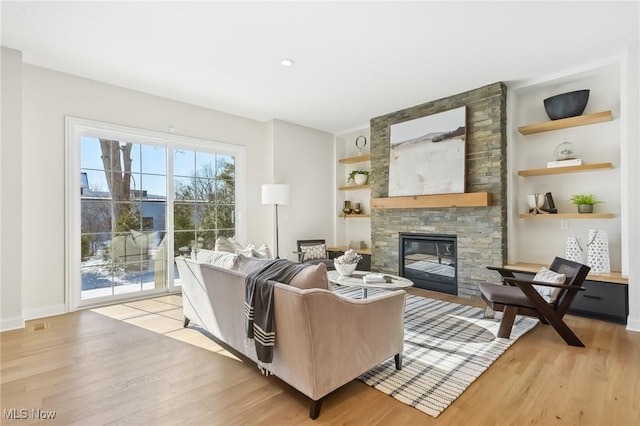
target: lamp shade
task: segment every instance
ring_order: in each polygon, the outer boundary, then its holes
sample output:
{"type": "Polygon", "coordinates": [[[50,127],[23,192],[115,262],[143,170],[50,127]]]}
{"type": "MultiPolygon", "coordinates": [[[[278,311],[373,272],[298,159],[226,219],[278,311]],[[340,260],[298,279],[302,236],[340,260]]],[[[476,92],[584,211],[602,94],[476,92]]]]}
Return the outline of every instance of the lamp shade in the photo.
{"type": "Polygon", "coordinates": [[[290,193],[288,184],[262,184],[262,204],[276,204],[285,205],[289,204],[289,197],[290,193]]]}

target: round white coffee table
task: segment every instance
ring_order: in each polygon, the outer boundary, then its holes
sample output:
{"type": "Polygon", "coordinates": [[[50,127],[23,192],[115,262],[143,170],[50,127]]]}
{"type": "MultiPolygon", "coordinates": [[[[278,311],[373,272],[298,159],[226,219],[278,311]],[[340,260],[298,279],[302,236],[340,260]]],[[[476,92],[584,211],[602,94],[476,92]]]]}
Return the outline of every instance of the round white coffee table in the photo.
{"type": "Polygon", "coordinates": [[[367,298],[367,289],[383,289],[392,290],[410,287],[413,286],[413,282],[406,278],[388,274],[382,274],[386,277],[389,277],[391,282],[369,283],[364,282],[363,277],[372,272],[366,271],[356,271],[350,276],[342,276],[335,270],[330,270],[328,273],[329,283],[352,287],[359,287],[363,289],[363,298],[367,298]]]}

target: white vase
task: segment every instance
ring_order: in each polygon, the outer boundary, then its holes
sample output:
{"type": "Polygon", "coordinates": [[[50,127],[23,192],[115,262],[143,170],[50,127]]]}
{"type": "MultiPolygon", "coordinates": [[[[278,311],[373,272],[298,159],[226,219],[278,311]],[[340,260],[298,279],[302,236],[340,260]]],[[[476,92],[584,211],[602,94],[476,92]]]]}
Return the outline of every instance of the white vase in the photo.
{"type": "Polygon", "coordinates": [[[355,270],[357,266],[357,262],[356,264],[339,264],[334,262],[334,266],[336,270],[342,276],[351,276],[355,270]]]}
{"type": "Polygon", "coordinates": [[[606,230],[588,229],[587,250],[587,264],[591,269],[590,273],[610,273],[610,260],[608,246],[608,236],[606,230]]]}
{"type": "Polygon", "coordinates": [[[583,250],[576,236],[568,236],[567,239],[566,246],[565,259],[575,262],[583,264],[584,263],[583,254],[583,250]]]}

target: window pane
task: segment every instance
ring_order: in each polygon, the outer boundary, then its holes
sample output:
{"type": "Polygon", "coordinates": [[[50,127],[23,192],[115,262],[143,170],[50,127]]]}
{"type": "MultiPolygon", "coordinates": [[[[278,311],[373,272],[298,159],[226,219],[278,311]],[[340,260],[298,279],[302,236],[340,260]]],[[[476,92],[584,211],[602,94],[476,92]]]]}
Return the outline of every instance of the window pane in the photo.
{"type": "Polygon", "coordinates": [[[214,179],[198,178],[194,180],[195,188],[195,199],[201,201],[213,201],[215,198],[215,192],[216,184],[214,179]]]}
{"type": "Polygon", "coordinates": [[[150,145],[142,145],[141,150],[141,161],[142,167],[141,172],[146,173],[164,175],[166,174],[166,148],[150,145]]]}
{"type": "Polygon", "coordinates": [[[190,255],[193,248],[195,244],[195,231],[174,231],[174,249],[175,251],[174,256],[185,255],[190,255]]]}
{"type": "Polygon", "coordinates": [[[125,202],[123,203],[114,203],[115,227],[115,232],[124,232],[132,230],[138,231],[142,231],[140,208],[140,204],[135,202],[125,202]]]}
{"type": "Polygon", "coordinates": [[[176,177],[174,180],[174,191],[175,197],[177,201],[191,200],[195,200],[195,178],[180,177],[176,177]]]}
{"type": "Polygon", "coordinates": [[[164,176],[144,174],[141,176],[141,180],[139,188],[142,189],[143,194],[143,198],[154,199],[159,199],[166,200],[166,177],[164,176]]]}
{"type": "MultiPolygon", "coordinates": [[[[123,171],[129,169],[129,171],[136,173],[141,173],[141,146],[138,144],[130,144],[130,153],[129,157],[131,161],[130,168],[123,167],[123,171]]],[[[123,166],[124,164],[124,156],[123,158],[123,166]]]]}
{"type": "Polygon", "coordinates": [[[103,162],[101,158],[102,155],[100,143],[97,138],[81,137],[81,168],[99,170],[103,170],[104,166],[103,162]]]}
{"type": "MultiPolygon", "coordinates": [[[[92,197],[97,197],[110,198],[109,187],[107,183],[107,179],[104,171],[99,171],[87,169],[82,169],[80,174],[86,176],[86,187],[83,187],[82,194],[83,196],[92,197]]],[[[82,181],[81,186],[82,188],[82,181]]]]}
{"type": "Polygon", "coordinates": [[[100,266],[108,264],[109,260],[108,255],[108,245],[111,240],[111,233],[105,233],[83,234],[81,236],[81,262],[82,266],[100,266]]]}
{"type": "Polygon", "coordinates": [[[220,180],[220,179],[216,181],[216,202],[224,204],[231,204],[235,202],[235,184],[233,180],[220,180]]]}
{"type": "Polygon", "coordinates": [[[110,201],[102,200],[83,199],[81,202],[81,233],[93,233],[112,232],[112,206],[110,201]]]}
{"type": "Polygon", "coordinates": [[[153,231],[166,230],[166,202],[163,200],[158,200],[156,201],[144,201],[141,203],[142,213],[142,221],[141,225],[143,231],[153,231]]]}
{"type": "Polygon", "coordinates": [[[196,214],[196,229],[202,229],[213,230],[217,229],[216,220],[216,207],[214,203],[200,203],[196,204],[195,208],[196,214]]]}
{"type": "Polygon", "coordinates": [[[176,149],[174,151],[174,159],[173,168],[175,176],[191,176],[195,175],[195,151],[176,149]]]}
{"type": "Polygon", "coordinates": [[[216,211],[217,229],[233,229],[235,226],[234,221],[235,223],[234,211],[235,209],[233,205],[218,205],[216,211]]]}
{"type": "Polygon", "coordinates": [[[217,238],[217,231],[213,230],[198,230],[197,233],[198,248],[201,248],[210,250],[214,250],[215,246],[215,242],[217,238]]]}
{"type": "Polygon", "coordinates": [[[195,230],[195,225],[194,219],[195,215],[194,208],[194,203],[174,203],[174,226],[175,230],[195,230]]]}
{"type": "Polygon", "coordinates": [[[146,264],[139,262],[133,262],[135,263],[116,264],[114,272],[114,294],[120,294],[141,291],[144,272],[146,272],[146,264]]]}
{"type": "Polygon", "coordinates": [[[101,266],[97,267],[94,266],[90,267],[81,267],[81,276],[82,290],[81,295],[82,299],[107,296],[112,295],[113,272],[111,268],[101,266]]]}
{"type": "Polygon", "coordinates": [[[206,152],[196,152],[196,175],[200,177],[212,178],[215,177],[215,154],[206,152]]]}
{"type": "Polygon", "coordinates": [[[223,155],[217,155],[217,170],[216,177],[227,179],[233,179],[235,176],[235,158],[231,156],[223,155]]]}

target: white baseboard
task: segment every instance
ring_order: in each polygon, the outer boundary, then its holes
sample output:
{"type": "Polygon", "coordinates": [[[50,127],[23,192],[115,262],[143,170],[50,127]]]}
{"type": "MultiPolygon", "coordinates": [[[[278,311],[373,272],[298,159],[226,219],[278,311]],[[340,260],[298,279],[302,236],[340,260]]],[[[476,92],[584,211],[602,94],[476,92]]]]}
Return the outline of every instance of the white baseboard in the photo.
{"type": "Polygon", "coordinates": [[[25,327],[25,321],[23,317],[17,316],[19,317],[13,317],[2,319],[0,322],[0,330],[2,332],[11,330],[20,329],[25,327]]]}
{"type": "Polygon", "coordinates": [[[630,331],[639,332],[640,332],[640,318],[634,318],[628,317],[626,329],[630,331]]]}
{"type": "Polygon", "coordinates": [[[29,320],[43,318],[62,314],[67,313],[65,303],[60,304],[52,305],[36,308],[27,309],[23,309],[23,316],[25,320],[29,320]]]}

